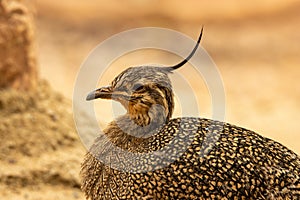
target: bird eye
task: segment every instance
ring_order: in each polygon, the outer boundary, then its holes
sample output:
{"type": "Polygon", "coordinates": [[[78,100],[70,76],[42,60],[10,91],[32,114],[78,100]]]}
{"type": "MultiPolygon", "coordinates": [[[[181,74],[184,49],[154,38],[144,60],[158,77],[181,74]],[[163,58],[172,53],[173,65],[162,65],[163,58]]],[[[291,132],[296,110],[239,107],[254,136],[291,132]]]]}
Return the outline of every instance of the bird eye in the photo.
{"type": "Polygon", "coordinates": [[[134,85],[132,89],[134,90],[132,91],[138,91],[143,89],[144,87],[144,85],[138,83],[134,85]]]}

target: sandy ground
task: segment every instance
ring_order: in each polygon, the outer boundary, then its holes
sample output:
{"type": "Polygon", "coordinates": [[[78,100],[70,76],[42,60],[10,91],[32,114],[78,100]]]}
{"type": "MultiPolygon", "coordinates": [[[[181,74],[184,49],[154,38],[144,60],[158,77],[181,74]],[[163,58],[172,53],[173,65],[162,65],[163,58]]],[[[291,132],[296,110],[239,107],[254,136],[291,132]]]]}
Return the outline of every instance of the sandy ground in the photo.
{"type": "MultiPolygon", "coordinates": [[[[57,128],[57,123],[51,122],[49,126],[37,126],[24,132],[25,136],[15,142],[13,135],[5,137],[8,146],[1,146],[1,164],[0,199],[85,199],[79,188],[79,169],[85,150],[78,137],[72,119],[72,111],[71,102],[75,79],[81,64],[95,46],[112,35],[132,28],[152,26],[174,29],[196,39],[201,25],[206,25],[202,44],[217,65],[223,80],[226,96],[226,121],[258,132],[283,144],[300,154],[299,134],[300,88],[298,82],[300,71],[300,26],[300,2],[291,0],[285,1],[253,1],[245,3],[231,0],[216,5],[208,1],[189,1],[183,4],[182,1],[139,1],[133,0],[122,2],[114,0],[107,3],[103,1],[55,1],[45,0],[43,1],[33,1],[32,6],[35,11],[36,20],[37,48],[41,76],[48,80],[53,89],[61,93],[64,97],[57,94],[51,96],[50,104],[62,104],[59,108],[54,108],[54,113],[64,117],[60,120],[64,126],[57,128]],[[43,130],[51,130],[42,134],[39,141],[33,138],[43,130]],[[31,136],[30,131],[37,133],[31,136]]],[[[176,63],[180,58],[165,52],[155,51],[139,51],[124,56],[114,62],[111,67],[111,72],[99,85],[108,84],[111,79],[127,66],[140,65],[144,63],[161,63],[166,65],[176,63]]],[[[202,117],[211,118],[211,104],[209,94],[203,81],[193,76],[191,66],[187,65],[179,72],[189,79],[191,85],[195,89],[202,117]]],[[[111,113],[112,103],[104,101],[97,101],[96,109],[100,122],[104,125],[113,118],[111,113]]],[[[8,110],[1,114],[3,121],[8,115],[22,126],[31,124],[31,117],[25,118],[28,107],[20,106],[19,115],[12,114],[16,111],[8,110]]],[[[44,120],[57,120],[52,110],[42,109],[48,105],[43,103],[37,110],[30,110],[31,115],[42,115],[44,120]]],[[[8,119],[2,125],[5,131],[13,121],[8,119]]],[[[32,99],[25,96],[20,101],[32,103],[32,99]]],[[[174,92],[178,93],[185,89],[178,86],[174,92]]],[[[175,115],[180,116],[178,105],[175,115]]],[[[14,98],[19,95],[6,93],[14,98]]],[[[2,137],[8,132],[1,131],[2,137]]],[[[53,91],[46,86],[47,91],[53,91]]]]}
{"type": "Polygon", "coordinates": [[[0,127],[0,136],[2,140],[0,147],[0,183],[1,199],[67,199],[83,199],[80,189],[80,181],[79,176],[80,164],[85,152],[85,150],[81,144],[75,129],[71,107],[71,102],[52,90],[47,83],[44,81],[39,83],[37,91],[27,92],[8,90],[0,91],[0,118],[1,122],[0,127]]]}

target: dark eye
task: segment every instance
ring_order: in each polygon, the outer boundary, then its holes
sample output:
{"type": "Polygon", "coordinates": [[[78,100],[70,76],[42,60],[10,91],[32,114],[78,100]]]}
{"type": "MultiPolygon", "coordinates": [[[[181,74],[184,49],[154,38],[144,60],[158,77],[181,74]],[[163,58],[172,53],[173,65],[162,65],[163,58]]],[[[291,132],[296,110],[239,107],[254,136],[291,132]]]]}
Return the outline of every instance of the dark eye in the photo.
{"type": "Polygon", "coordinates": [[[138,83],[134,85],[132,89],[134,91],[139,91],[143,89],[144,87],[144,85],[138,83]]]}

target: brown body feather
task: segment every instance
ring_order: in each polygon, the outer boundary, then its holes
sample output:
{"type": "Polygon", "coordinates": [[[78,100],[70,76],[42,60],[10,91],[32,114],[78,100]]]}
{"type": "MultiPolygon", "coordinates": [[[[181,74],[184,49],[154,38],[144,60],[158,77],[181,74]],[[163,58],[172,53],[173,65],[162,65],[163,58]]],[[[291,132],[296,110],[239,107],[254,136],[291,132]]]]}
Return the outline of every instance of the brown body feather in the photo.
{"type": "MultiPolygon", "coordinates": [[[[114,152],[107,148],[106,152],[102,152],[107,141],[100,136],[92,147],[91,152],[87,154],[82,169],[83,189],[89,199],[140,199],[144,198],[155,199],[231,199],[235,198],[240,199],[299,199],[299,188],[300,158],[294,153],[282,145],[248,130],[228,124],[205,119],[193,118],[182,118],[180,119],[173,119],[156,134],[150,138],[142,139],[124,133],[115,122],[111,123],[105,132],[110,140],[114,144],[129,151],[145,153],[157,150],[169,144],[176,135],[180,135],[181,139],[175,142],[175,150],[180,149],[190,140],[190,145],[180,158],[166,167],[157,170],[140,173],[131,173],[119,171],[106,166],[98,160],[96,156],[113,156],[114,152]],[[215,141],[215,146],[210,146],[210,140],[215,141]],[[215,134],[207,134],[211,128],[215,134]],[[206,151],[210,153],[203,157],[206,151]],[[206,144],[202,144],[206,137],[206,144]]],[[[128,163],[124,163],[124,168],[144,166],[151,167],[157,157],[146,156],[135,159],[139,164],[134,163],[133,159],[128,163]],[[131,162],[132,166],[125,166],[131,162]]],[[[170,156],[175,154],[170,152],[170,156]]]]}

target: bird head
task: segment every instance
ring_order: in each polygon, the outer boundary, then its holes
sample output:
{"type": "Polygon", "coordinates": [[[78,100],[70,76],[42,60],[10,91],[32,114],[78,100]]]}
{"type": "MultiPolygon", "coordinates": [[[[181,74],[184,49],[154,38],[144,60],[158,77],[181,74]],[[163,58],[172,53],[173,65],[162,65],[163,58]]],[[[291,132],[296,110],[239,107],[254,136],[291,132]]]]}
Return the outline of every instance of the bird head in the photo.
{"type": "Polygon", "coordinates": [[[88,94],[86,100],[91,100],[99,98],[116,100],[122,104],[127,111],[127,113],[135,123],[141,126],[145,126],[152,122],[160,124],[168,122],[172,115],[174,107],[174,102],[171,82],[168,76],[172,71],[184,65],[194,54],[199,45],[202,36],[203,28],[202,29],[196,45],[188,57],[176,65],[168,67],[158,67],[148,66],[130,67],[118,75],[109,86],[99,88],[88,94]]]}
{"type": "Polygon", "coordinates": [[[135,121],[137,124],[142,126],[147,125],[152,121],[161,120],[161,123],[168,121],[171,117],[174,107],[174,102],[171,83],[168,74],[169,72],[163,68],[147,66],[142,66],[138,67],[132,67],[125,70],[116,77],[109,86],[99,88],[92,92],[87,96],[87,100],[91,100],[99,98],[106,99],[111,99],[120,102],[126,109],[131,119],[135,121]]]}

